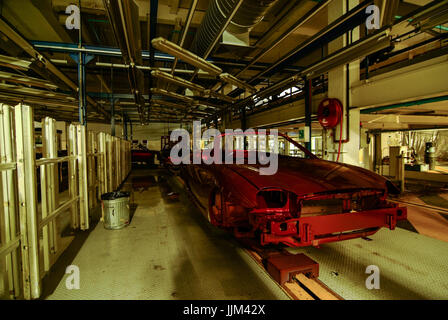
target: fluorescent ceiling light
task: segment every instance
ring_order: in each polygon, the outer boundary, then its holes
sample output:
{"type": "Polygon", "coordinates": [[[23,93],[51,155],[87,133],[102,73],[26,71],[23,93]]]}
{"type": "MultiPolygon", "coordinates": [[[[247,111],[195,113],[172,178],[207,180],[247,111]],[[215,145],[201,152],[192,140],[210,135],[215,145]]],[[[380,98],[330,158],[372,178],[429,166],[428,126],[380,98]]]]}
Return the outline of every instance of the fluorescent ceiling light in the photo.
{"type": "Polygon", "coordinates": [[[194,99],[188,97],[184,95],[179,94],[162,89],[156,88],[151,88],[151,93],[159,95],[161,95],[169,97],[187,102],[190,104],[194,104],[195,103],[194,99]]]}
{"type": "Polygon", "coordinates": [[[189,89],[197,91],[202,92],[206,89],[205,88],[199,85],[186,80],[180,77],[174,76],[168,73],[157,70],[151,71],[151,75],[156,78],[172,83],[179,86],[189,88],[189,89]]]}
{"type": "Polygon", "coordinates": [[[243,81],[228,73],[224,73],[219,76],[222,81],[226,82],[235,86],[241,89],[245,89],[251,93],[257,92],[256,91],[255,87],[252,86],[243,81]]]}
{"type": "Polygon", "coordinates": [[[44,88],[55,89],[59,88],[57,86],[46,80],[21,75],[0,71],[0,79],[3,79],[8,82],[21,83],[34,86],[44,88]]]}
{"type": "Polygon", "coordinates": [[[27,60],[24,60],[12,57],[1,55],[0,56],[0,64],[8,67],[27,70],[32,62],[27,60]]]}
{"type": "Polygon", "coordinates": [[[151,101],[153,106],[166,107],[168,107],[180,110],[185,110],[187,107],[187,105],[184,105],[176,103],[158,99],[152,99],[151,101]]]}
{"type": "Polygon", "coordinates": [[[231,103],[235,101],[236,99],[226,95],[216,92],[212,90],[205,90],[204,93],[206,97],[214,97],[224,101],[229,102],[231,103]]]}
{"type": "Polygon", "coordinates": [[[159,50],[165,53],[170,54],[177,58],[198,68],[212,75],[218,75],[222,73],[222,69],[208,62],[204,59],[193,53],[161,37],[152,40],[151,42],[154,47],[159,50]]]}

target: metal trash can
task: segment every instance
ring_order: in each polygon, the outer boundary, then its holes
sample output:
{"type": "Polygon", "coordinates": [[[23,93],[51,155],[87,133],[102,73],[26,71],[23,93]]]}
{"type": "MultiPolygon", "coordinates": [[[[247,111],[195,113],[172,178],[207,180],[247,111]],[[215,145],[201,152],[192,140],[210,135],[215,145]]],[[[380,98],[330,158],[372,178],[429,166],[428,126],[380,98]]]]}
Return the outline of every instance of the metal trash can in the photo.
{"type": "Polygon", "coordinates": [[[120,192],[114,192],[106,193],[101,196],[102,204],[102,209],[104,221],[104,229],[111,229],[115,230],[123,228],[129,224],[130,216],[130,210],[129,201],[130,193],[128,192],[118,191],[120,192]]]}
{"type": "Polygon", "coordinates": [[[436,150],[434,146],[433,147],[433,142],[426,142],[425,147],[425,163],[429,164],[429,170],[435,170],[436,162],[436,150]]]}

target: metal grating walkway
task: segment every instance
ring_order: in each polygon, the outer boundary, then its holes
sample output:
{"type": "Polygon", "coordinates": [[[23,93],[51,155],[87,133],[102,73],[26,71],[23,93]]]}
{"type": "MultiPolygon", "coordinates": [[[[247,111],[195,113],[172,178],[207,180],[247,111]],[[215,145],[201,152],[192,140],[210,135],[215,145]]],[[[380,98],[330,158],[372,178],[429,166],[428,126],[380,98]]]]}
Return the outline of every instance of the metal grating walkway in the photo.
{"type": "Polygon", "coordinates": [[[161,176],[148,172],[133,172],[135,201],[138,205],[130,225],[122,230],[105,230],[100,222],[90,234],[70,262],[56,264],[60,270],[54,271],[52,281],[56,283],[47,295],[46,299],[288,299],[287,295],[269,278],[249,256],[232,241],[230,235],[209,225],[198,211],[182,193],[179,201],[169,200],[164,194],[167,187],[161,176]],[[66,276],[63,271],[68,264],[77,265],[80,269],[80,290],[67,290],[65,284],[66,276]],[[61,279],[54,279],[58,273],[61,279]]]}
{"type": "MultiPolygon", "coordinates": [[[[232,236],[209,225],[187,197],[181,191],[179,201],[169,199],[166,195],[174,185],[169,186],[156,171],[134,172],[132,176],[135,201],[138,205],[130,226],[122,230],[108,231],[99,223],[73,255],[70,261],[61,257],[49,279],[56,284],[44,298],[51,299],[289,299],[279,287],[234,240],[232,236]],[[64,270],[69,263],[79,266],[81,275],[81,290],[66,290],[64,270]]],[[[323,245],[319,248],[305,248],[287,249],[293,253],[303,252],[320,264],[320,280],[345,299],[448,299],[448,243],[413,232],[398,228],[394,231],[382,229],[369,240],[358,239],[323,245]],[[378,265],[381,273],[381,290],[368,290],[365,286],[367,265],[378,265]]]]}
{"type": "Polygon", "coordinates": [[[320,272],[319,279],[345,299],[448,299],[448,243],[406,230],[398,228],[393,231],[383,229],[371,237],[371,241],[358,239],[323,245],[319,248],[287,249],[293,253],[303,252],[319,263],[320,272]],[[368,265],[377,265],[380,270],[380,290],[368,290],[365,286],[365,281],[368,276],[365,272],[368,265]]]}

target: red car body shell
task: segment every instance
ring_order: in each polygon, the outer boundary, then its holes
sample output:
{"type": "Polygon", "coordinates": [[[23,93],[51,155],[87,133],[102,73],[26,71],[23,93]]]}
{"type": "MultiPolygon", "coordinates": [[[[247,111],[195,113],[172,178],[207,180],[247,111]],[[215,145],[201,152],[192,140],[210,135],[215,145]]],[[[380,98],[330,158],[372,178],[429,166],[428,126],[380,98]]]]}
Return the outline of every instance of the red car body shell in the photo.
{"type": "MultiPolygon", "coordinates": [[[[308,159],[279,155],[277,172],[272,175],[259,175],[259,164],[197,164],[183,165],[182,174],[206,216],[213,225],[233,230],[237,237],[257,237],[262,245],[283,243],[289,246],[306,246],[367,236],[373,234],[383,227],[393,230],[398,220],[406,219],[406,208],[398,206],[387,201],[388,191],[395,188],[387,179],[368,170],[351,165],[318,159],[305,149],[308,159]],[[282,205],[270,206],[265,204],[262,196],[264,191],[271,192],[284,198],[282,205]],[[309,208],[320,208],[320,202],[325,204],[318,213],[304,213],[309,208]],[[341,212],[327,212],[328,208],[335,205],[341,212]],[[306,203],[311,203],[312,207],[306,207],[306,203]]],[[[291,138],[281,135],[289,140],[291,138]]]]}

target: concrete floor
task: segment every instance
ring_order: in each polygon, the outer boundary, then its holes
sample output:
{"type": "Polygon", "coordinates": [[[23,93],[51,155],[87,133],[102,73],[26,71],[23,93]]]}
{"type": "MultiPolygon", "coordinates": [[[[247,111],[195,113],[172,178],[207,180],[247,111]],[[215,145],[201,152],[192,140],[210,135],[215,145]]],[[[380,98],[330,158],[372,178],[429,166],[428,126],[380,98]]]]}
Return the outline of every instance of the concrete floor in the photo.
{"type": "MultiPolygon", "coordinates": [[[[49,299],[289,299],[283,291],[241,248],[231,235],[210,225],[188,198],[176,179],[166,176],[161,170],[134,171],[124,188],[133,191],[134,201],[137,206],[130,225],[122,230],[105,230],[101,222],[90,231],[77,236],[66,252],[62,254],[51,273],[44,281],[44,298],[49,299]],[[65,268],[72,263],[80,268],[80,290],[67,290],[65,283],[66,277],[65,268]],[[177,200],[170,200],[167,194],[175,190],[181,197],[177,200]]],[[[382,229],[368,240],[357,239],[323,245],[319,248],[292,248],[287,250],[293,253],[303,252],[320,264],[320,280],[345,299],[448,299],[448,242],[432,238],[418,233],[398,228],[393,231],[382,229]],[[381,286],[380,290],[367,290],[365,284],[366,277],[365,268],[373,264],[380,268],[381,286]]],[[[411,217],[418,217],[417,210],[411,217]]]]}
{"type": "MultiPolygon", "coordinates": [[[[77,239],[55,265],[55,270],[44,281],[44,298],[49,299],[288,299],[288,297],[237,244],[230,235],[209,225],[181,191],[179,200],[169,200],[165,193],[177,188],[173,179],[167,184],[157,171],[134,171],[129,181],[134,181],[134,200],[137,206],[130,225],[122,230],[105,230],[101,222],[90,232],[77,239]],[[71,264],[78,266],[80,270],[80,290],[67,290],[65,283],[65,268],[71,264]]],[[[130,182],[126,187],[131,188],[130,182]]]]}
{"type": "Polygon", "coordinates": [[[382,229],[367,240],[361,239],[356,239],[322,245],[320,248],[309,247],[305,248],[292,248],[288,249],[292,254],[304,253],[319,263],[319,279],[345,299],[365,300],[404,299],[448,299],[448,242],[435,239],[413,232],[399,228],[394,230],[382,229]],[[366,269],[370,264],[378,267],[380,271],[380,289],[367,289],[365,283],[368,276],[366,269]]]}

